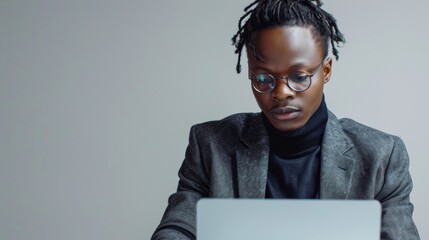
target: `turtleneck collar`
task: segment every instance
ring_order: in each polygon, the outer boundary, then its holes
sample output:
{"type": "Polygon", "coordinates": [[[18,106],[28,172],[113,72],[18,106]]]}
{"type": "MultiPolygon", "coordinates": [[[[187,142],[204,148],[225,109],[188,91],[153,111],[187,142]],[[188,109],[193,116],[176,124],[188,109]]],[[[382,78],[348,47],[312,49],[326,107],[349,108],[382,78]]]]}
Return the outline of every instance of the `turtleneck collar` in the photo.
{"type": "Polygon", "coordinates": [[[325,101],[323,96],[321,103],[318,108],[304,126],[298,129],[290,131],[281,131],[276,129],[269,121],[267,117],[263,113],[262,116],[263,122],[268,134],[270,141],[270,149],[275,153],[282,155],[287,155],[300,153],[305,151],[311,149],[316,146],[320,146],[322,141],[324,132],[328,118],[328,112],[325,101]]]}

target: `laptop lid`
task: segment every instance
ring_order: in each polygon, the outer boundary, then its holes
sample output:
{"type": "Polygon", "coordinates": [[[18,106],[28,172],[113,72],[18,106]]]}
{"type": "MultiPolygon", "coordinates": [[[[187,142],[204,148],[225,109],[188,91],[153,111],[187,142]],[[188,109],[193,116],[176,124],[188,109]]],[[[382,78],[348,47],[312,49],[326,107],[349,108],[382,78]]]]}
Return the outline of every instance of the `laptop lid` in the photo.
{"type": "Polygon", "coordinates": [[[197,240],[260,240],[264,239],[275,240],[291,239],[296,240],[367,240],[380,240],[381,207],[378,201],[372,200],[296,200],[262,199],[201,199],[197,204],[197,240]]]}

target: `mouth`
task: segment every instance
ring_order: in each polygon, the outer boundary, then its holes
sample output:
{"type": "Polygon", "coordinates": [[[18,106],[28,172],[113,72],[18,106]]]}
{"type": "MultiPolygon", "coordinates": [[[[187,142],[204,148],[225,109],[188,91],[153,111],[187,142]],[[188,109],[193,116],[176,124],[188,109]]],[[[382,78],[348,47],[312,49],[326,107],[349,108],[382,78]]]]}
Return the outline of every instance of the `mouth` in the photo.
{"type": "Polygon", "coordinates": [[[279,120],[291,120],[297,117],[300,113],[300,109],[296,107],[289,106],[285,106],[283,107],[277,107],[272,110],[271,111],[272,116],[276,119],[279,120]]]}

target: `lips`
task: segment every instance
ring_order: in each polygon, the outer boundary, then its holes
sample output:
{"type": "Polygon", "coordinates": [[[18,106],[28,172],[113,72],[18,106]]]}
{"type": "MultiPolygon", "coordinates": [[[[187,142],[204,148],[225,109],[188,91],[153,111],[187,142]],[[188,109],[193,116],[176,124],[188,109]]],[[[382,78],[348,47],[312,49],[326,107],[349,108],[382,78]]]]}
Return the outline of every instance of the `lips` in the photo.
{"type": "Polygon", "coordinates": [[[270,111],[275,119],[282,120],[290,120],[295,118],[299,115],[300,111],[300,109],[296,107],[290,106],[285,106],[281,107],[277,107],[270,111]]]}

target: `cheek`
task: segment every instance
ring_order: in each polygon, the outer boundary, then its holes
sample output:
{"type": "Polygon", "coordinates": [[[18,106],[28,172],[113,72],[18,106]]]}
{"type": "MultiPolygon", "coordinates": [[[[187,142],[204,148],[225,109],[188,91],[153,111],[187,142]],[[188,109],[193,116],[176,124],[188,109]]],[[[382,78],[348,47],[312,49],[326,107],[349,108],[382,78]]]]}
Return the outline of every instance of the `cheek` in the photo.
{"type": "Polygon", "coordinates": [[[324,85],[324,79],[322,78],[324,76],[319,77],[312,82],[312,84],[308,90],[307,90],[309,95],[312,96],[309,98],[313,99],[315,99],[319,98],[320,95],[323,95],[324,85]]]}
{"type": "Polygon", "coordinates": [[[257,92],[252,88],[252,91],[256,101],[259,107],[263,110],[266,108],[269,103],[269,94],[261,94],[257,92]]]}
{"type": "Polygon", "coordinates": [[[308,111],[313,112],[318,108],[323,97],[323,87],[324,85],[322,80],[321,83],[319,82],[315,85],[311,89],[307,94],[308,94],[306,98],[306,103],[308,111]]]}

